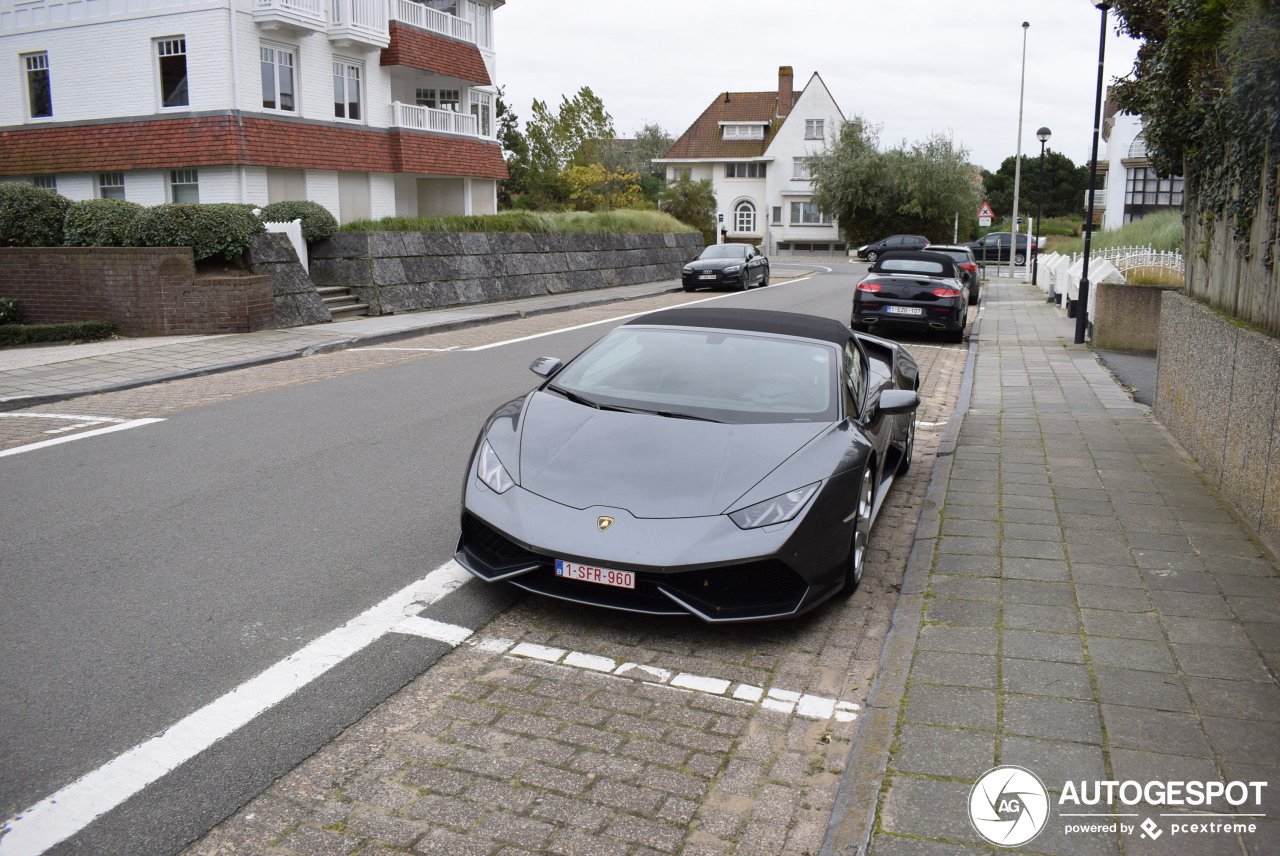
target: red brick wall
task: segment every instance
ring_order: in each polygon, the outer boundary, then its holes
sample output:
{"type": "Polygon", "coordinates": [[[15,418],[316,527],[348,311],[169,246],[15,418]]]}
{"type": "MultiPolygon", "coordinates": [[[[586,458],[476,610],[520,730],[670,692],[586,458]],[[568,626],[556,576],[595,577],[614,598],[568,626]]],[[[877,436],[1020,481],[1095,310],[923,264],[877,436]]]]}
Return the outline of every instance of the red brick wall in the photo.
{"type": "Polygon", "coordinates": [[[252,332],[274,326],[274,300],[269,276],[195,278],[192,254],[190,248],[1,248],[0,253],[0,296],[16,299],[26,322],[44,323],[93,320],[112,320],[122,335],[137,336],[252,332]]]}

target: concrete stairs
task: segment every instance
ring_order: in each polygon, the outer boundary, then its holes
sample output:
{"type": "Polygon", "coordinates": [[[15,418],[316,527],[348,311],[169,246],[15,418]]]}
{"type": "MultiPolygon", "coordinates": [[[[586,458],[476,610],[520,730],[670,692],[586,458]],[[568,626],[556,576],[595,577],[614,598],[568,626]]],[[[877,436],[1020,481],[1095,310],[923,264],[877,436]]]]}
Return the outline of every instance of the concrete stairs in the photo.
{"type": "Polygon", "coordinates": [[[346,320],[355,317],[367,315],[368,304],[359,302],[357,298],[351,294],[349,288],[337,286],[324,286],[316,289],[325,305],[329,310],[334,321],[346,320]]]}

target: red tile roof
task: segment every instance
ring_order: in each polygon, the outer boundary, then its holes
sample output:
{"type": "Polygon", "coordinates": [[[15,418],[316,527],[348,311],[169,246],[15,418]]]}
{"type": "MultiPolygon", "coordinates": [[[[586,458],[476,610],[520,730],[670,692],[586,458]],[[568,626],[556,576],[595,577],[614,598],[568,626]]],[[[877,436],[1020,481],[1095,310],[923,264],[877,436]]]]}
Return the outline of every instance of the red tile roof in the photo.
{"type": "Polygon", "coordinates": [[[452,39],[392,21],[390,25],[390,44],[380,53],[380,66],[396,65],[428,71],[477,83],[487,85],[492,82],[478,48],[473,44],[452,39]]]}
{"type": "Polygon", "coordinates": [[[784,120],[777,118],[779,95],[777,91],[764,92],[739,92],[721,93],[663,156],[669,159],[737,159],[761,157],[784,120]],[[763,140],[724,140],[720,122],[769,124],[763,140]]]}
{"type": "Polygon", "coordinates": [[[225,115],[37,128],[0,131],[0,175],[23,175],[227,165],[412,173],[505,179],[508,173],[497,143],[396,129],[373,129],[304,122],[225,115]]]}

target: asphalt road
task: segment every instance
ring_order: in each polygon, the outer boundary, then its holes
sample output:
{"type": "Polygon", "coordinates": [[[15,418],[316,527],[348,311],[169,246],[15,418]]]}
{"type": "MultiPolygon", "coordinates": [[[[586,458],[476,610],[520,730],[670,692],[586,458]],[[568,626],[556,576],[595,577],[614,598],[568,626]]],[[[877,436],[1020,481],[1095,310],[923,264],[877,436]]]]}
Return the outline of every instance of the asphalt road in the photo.
{"type": "MultiPolygon", "coordinates": [[[[490,410],[536,384],[526,367],[537,355],[573,356],[613,325],[595,325],[479,350],[461,349],[168,413],[156,424],[0,459],[6,498],[0,525],[0,566],[5,587],[0,612],[0,810],[9,818],[147,741],[444,564],[453,554],[461,477],[477,430],[490,410]]],[[[439,658],[448,644],[404,633],[386,633],[172,770],[49,852],[169,853],[199,835],[439,658]]],[[[852,285],[864,266],[841,265],[814,278],[721,298],[724,304],[807,312],[847,320],[852,285]]],[[[423,616],[475,628],[511,602],[511,590],[470,581],[426,607],[423,616]]],[[[580,322],[569,312],[557,319],[567,328],[580,322]]],[[[0,854],[23,852],[0,838],[0,854]]]]}

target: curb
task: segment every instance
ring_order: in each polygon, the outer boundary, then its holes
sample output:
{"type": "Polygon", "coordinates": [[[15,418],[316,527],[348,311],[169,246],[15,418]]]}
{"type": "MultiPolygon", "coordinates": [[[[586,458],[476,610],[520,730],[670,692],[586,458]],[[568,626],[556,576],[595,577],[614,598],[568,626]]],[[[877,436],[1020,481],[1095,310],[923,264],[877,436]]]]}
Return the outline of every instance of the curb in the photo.
{"type": "Polygon", "coordinates": [[[941,516],[958,436],[970,404],[979,341],[975,337],[986,309],[983,303],[970,330],[970,343],[955,409],[940,440],[894,614],[880,656],[876,672],[832,808],[832,816],[819,856],[865,856],[874,828],[884,776],[922,620],[924,601],[936,543],[941,527],[941,516]]]}

